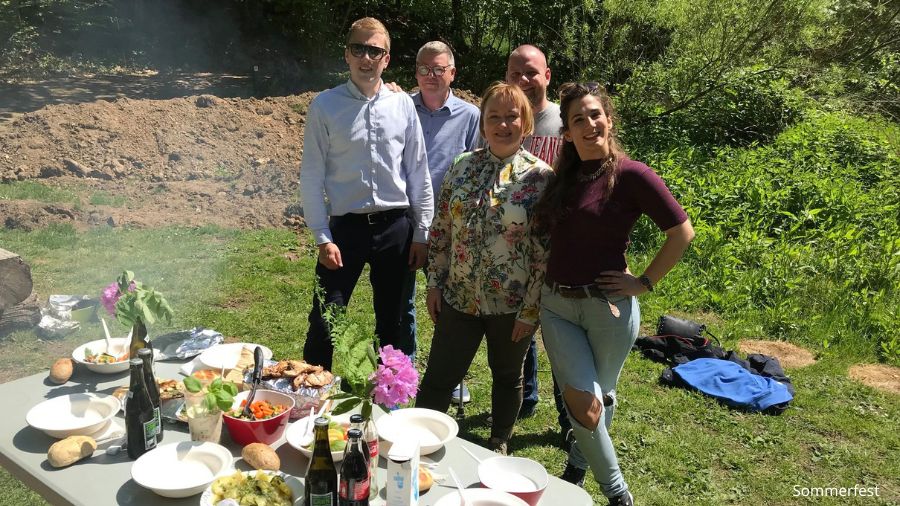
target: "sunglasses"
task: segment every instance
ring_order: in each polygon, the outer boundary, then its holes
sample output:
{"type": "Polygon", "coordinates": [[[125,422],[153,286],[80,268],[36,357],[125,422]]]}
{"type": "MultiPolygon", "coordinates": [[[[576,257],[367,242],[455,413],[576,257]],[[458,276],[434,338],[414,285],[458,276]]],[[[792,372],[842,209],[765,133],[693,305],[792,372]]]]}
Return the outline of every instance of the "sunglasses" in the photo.
{"type": "Polygon", "coordinates": [[[358,58],[362,58],[365,53],[372,60],[380,60],[387,54],[387,50],[376,46],[356,43],[351,43],[347,46],[352,56],[358,58]]]}
{"type": "Polygon", "coordinates": [[[439,66],[429,67],[426,65],[417,65],[416,72],[421,76],[427,76],[430,74],[436,77],[440,77],[452,67],[451,65],[445,66],[439,66]]]}
{"type": "Polygon", "coordinates": [[[559,89],[559,94],[561,98],[573,94],[577,94],[577,95],[593,93],[601,88],[600,82],[588,82],[586,83],[564,83],[559,89]]]}

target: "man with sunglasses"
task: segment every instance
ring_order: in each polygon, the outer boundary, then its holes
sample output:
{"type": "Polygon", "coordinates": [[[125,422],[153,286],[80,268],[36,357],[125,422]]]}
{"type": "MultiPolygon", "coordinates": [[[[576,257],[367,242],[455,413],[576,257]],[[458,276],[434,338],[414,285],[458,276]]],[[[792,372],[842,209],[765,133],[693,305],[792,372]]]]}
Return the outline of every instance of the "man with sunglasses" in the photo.
{"type": "Polygon", "coordinates": [[[318,246],[316,274],[325,299],[314,296],[303,359],[330,369],[332,365],[333,346],[322,313],[322,304],[347,305],[364,266],[369,263],[377,334],[382,346],[391,345],[411,355],[416,346],[401,334],[399,324],[402,307],[403,284],[396,281],[424,265],[427,252],[426,243],[434,205],[424,140],[413,102],[406,93],[395,93],[384,86],[380,76],[390,61],[390,37],[384,25],[374,18],[363,18],[351,24],[345,53],[351,76],[348,82],[319,94],[310,104],[306,123],[300,182],[300,191],[306,222],[318,246]]]}
{"type": "MultiPolygon", "coordinates": [[[[426,42],[417,52],[415,74],[420,91],[412,96],[424,136],[431,182],[436,201],[445,174],[455,158],[460,154],[474,149],[479,139],[479,108],[454,96],[450,87],[456,76],[455,58],[450,47],[441,41],[426,42]]],[[[416,337],[415,287],[416,271],[410,271],[405,281],[403,302],[405,306],[401,319],[401,330],[411,342],[415,343],[416,337]]]]}

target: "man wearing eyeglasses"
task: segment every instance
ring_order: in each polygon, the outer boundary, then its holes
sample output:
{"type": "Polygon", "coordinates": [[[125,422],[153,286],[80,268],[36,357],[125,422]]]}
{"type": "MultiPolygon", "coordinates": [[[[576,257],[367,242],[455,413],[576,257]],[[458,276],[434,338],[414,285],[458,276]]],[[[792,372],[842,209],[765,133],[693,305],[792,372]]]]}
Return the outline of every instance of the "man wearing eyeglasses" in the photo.
{"type": "MultiPolygon", "coordinates": [[[[450,87],[456,76],[455,58],[449,46],[441,41],[431,41],[423,45],[417,52],[415,74],[420,91],[411,96],[423,130],[431,182],[436,201],[445,174],[457,155],[474,149],[479,139],[479,108],[454,96],[450,87]]],[[[401,331],[414,344],[416,339],[416,325],[414,304],[416,271],[410,271],[405,280],[404,293],[404,310],[401,319],[401,331]]]]}
{"type": "Polygon", "coordinates": [[[314,295],[303,359],[330,369],[332,365],[333,346],[322,313],[322,303],[347,305],[364,266],[369,263],[377,334],[382,346],[392,345],[407,354],[413,354],[415,345],[402,335],[399,329],[403,284],[396,282],[425,264],[428,229],[433,215],[433,196],[424,140],[413,102],[406,93],[395,93],[384,86],[380,76],[390,61],[390,37],[384,25],[374,18],[363,18],[351,24],[345,53],[351,76],[347,83],[321,93],[311,102],[307,116],[300,180],[300,192],[307,224],[318,246],[317,278],[324,293],[324,302],[314,295]]]}

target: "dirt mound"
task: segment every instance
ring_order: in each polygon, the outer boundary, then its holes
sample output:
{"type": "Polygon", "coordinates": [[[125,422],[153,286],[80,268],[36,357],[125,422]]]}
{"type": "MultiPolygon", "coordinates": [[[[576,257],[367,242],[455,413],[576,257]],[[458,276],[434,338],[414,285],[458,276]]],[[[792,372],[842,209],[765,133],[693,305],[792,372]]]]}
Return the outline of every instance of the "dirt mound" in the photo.
{"type": "Polygon", "coordinates": [[[786,342],[759,340],[741,340],[738,346],[739,351],[745,354],[757,353],[776,357],[784,368],[799,368],[814,364],[816,361],[812,353],[807,350],[786,342]]]}
{"type": "Polygon", "coordinates": [[[162,100],[121,100],[49,106],[0,126],[0,181],[36,181],[75,196],[66,202],[41,202],[33,200],[0,201],[0,211],[5,227],[28,229],[54,222],[71,222],[80,228],[99,224],[145,226],[168,224],[201,225],[248,228],[295,225],[299,222],[285,210],[295,209],[305,112],[314,94],[261,99],[223,99],[208,95],[162,100]]]}
{"type": "Polygon", "coordinates": [[[900,394],[900,368],[890,366],[882,364],[858,364],[850,367],[848,374],[850,378],[863,383],[871,387],[894,394],[900,394]]]}

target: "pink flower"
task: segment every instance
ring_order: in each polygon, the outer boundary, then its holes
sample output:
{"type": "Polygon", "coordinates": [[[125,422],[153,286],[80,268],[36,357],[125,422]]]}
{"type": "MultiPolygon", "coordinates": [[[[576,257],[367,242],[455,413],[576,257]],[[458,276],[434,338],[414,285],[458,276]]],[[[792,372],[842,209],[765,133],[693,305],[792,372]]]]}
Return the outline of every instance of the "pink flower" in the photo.
{"type": "Polygon", "coordinates": [[[370,378],[374,385],[373,394],[374,402],[387,408],[392,409],[402,404],[408,403],[417,394],[418,378],[418,373],[409,358],[402,351],[394,349],[392,345],[388,345],[381,348],[379,352],[381,363],[370,378]]]}
{"type": "MultiPolygon", "coordinates": [[[[119,291],[117,282],[113,282],[102,290],[101,299],[101,303],[111,316],[115,316],[116,311],[115,307],[118,300],[122,295],[119,291]]],[[[136,290],[136,286],[134,282],[131,282],[129,286],[129,292],[132,292],[136,290]]]]}

